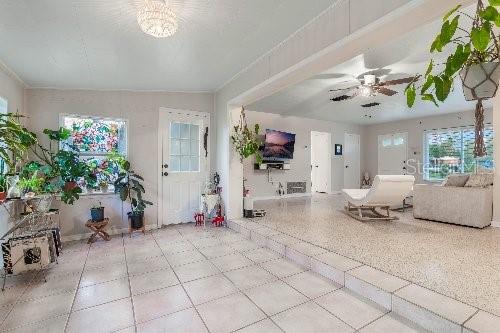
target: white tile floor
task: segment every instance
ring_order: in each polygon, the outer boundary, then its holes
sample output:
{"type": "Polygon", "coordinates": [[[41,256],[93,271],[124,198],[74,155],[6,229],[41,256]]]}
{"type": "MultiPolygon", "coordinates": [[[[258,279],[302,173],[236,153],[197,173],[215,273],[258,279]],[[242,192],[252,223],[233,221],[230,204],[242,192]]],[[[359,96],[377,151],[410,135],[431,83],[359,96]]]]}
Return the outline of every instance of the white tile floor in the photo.
{"type": "Polygon", "coordinates": [[[369,301],[343,289],[339,285],[295,264],[276,253],[258,246],[226,228],[200,229],[191,224],[165,228],[146,235],[136,235],[131,240],[127,237],[115,237],[109,242],[99,242],[89,246],[82,242],[69,244],[65,248],[59,264],[40,274],[9,277],[6,290],[0,294],[0,331],[5,332],[245,332],[355,332],[421,332],[418,328],[369,301]]]}

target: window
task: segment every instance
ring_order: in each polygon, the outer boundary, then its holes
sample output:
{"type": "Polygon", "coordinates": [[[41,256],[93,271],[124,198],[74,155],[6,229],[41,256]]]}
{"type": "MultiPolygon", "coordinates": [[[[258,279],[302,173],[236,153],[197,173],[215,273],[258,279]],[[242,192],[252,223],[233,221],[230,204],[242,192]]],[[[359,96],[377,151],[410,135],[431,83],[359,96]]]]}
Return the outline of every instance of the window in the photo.
{"type": "Polygon", "coordinates": [[[66,142],[61,144],[61,149],[66,149],[69,145],[79,152],[80,158],[86,162],[96,175],[98,180],[97,184],[112,184],[117,177],[119,170],[117,165],[108,161],[106,157],[110,152],[117,152],[125,156],[127,155],[127,124],[126,120],[77,115],[61,115],[60,120],[61,126],[71,131],[70,137],[66,142]]]}
{"type": "Polygon", "coordinates": [[[453,173],[473,172],[478,168],[493,169],[493,127],[489,124],[485,126],[485,143],[487,151],[487,156],[475,160],[473,152],[474,148],[475,132],[474,127],[469,127],[427,131],[424,134],[424,179],[429,180],[443,180],[448,174],[453,173]]]}
{"type": "Polygon", "coordinates": [[[200,130],[199,125],[186,123],[172,122],[170,125],[170,170],[173,172],[199,172],[200,168],[200,130]]]}
{"type": "Polygon", "coordinates": [[[8,113],[8,103],[7,99],[0,97],[0,112],[1,114],[5,114],[8,113]]]}

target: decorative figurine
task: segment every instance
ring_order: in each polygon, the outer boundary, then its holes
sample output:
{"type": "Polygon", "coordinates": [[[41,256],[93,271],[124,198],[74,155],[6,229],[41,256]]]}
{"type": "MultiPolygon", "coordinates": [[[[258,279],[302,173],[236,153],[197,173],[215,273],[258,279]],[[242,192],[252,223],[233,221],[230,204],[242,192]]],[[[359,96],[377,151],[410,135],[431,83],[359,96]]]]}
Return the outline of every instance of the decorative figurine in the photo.
{"type": "Polygon", "coordinates": [[[365,172],[363,177],[362,184],[361,188],[363,189],[367,189],[371,188],[372,184],[372,182],[368,172],[365,172]]]}
{"type": "Polygon", "coordinates": [[[195,226],[203,226],[205,221],[205,215],[202,213],[195,213],[194,217],[196,224],[195,222],[195,226]]]}

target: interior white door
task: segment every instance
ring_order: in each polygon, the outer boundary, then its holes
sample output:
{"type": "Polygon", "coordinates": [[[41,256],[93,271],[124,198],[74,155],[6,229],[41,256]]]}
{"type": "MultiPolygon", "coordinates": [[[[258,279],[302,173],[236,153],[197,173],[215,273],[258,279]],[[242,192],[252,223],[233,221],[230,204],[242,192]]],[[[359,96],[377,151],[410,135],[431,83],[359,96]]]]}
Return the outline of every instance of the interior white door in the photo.
{"type": "MultiPolygon", "coordinates": [[[[209,171],[209,158],[204,145],[205,133],[209,131],[210,126],[208,113],[161,108],[159,123],[159,144],[161,148],[160,157],[160,173],[159,184],[160,191],[159,223],[165,225],[183,223],[193,221],[194,213],[200,209],[201,201],[201,194],[207,180],[209,171]]],[[[207,149],[210,147],[207,135],[207,149]]]]}
{"type": "Polygon", "coordinates": [[[361,178],[360,169],[360,136],[357,134],[353,134],[345,133],[344,152],[344,188],[351,189],[355,189],[360,188],[360,176],[361,178]]]}
{"type": "Polygon", "coordinates": [[[408,137],[408,133],[396,133],[392,134],[380,135],[378,138],[378,174],[383,175],[397,175],[406,174],[407,168],[408,137]]]}
{"type": "Polygon", "coordinates": [[[331,133],[321,132],[311,132],[311,180],[312,184],[311,191],[314,192],[327,193],[331,192],[331,133]]]}

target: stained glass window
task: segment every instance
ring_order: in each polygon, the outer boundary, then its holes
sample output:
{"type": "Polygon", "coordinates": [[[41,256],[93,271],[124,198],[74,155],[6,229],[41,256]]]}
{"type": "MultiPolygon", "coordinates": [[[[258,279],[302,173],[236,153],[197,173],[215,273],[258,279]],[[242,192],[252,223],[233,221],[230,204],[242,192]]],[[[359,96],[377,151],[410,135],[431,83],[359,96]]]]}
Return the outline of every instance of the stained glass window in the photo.
{"type": "Polygon", "coordinates": [[[62,126],[70,130],[71,135],[67,143],[73,147],[83,155],[105,155],[112,151],[116,151],[124,155],[126,154],[126,121],[119,119],[108,119],[93,117],[89,117],[74,115],[63,116],[62,122],[62,126]]]}

